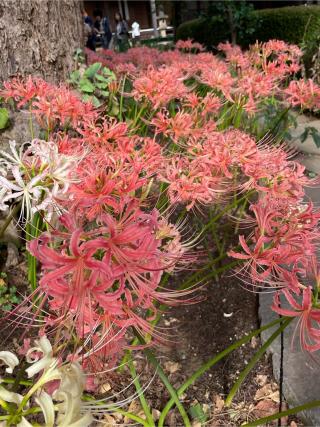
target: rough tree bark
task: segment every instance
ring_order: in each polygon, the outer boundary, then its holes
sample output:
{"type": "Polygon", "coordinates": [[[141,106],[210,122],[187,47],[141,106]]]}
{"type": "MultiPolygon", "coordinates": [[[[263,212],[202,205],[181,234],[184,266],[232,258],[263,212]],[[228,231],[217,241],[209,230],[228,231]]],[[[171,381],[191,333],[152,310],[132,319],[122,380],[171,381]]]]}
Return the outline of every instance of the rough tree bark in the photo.
{"type": "Polygon", "coordinates": [[[81,12],[82,1],[72,0],[0,0],[0,80],[4,80],[16,75],[39,75],[49,81],[57,81],[65,79],[72,67],[74,51],[83,44],[83,28],[81,12]]]}

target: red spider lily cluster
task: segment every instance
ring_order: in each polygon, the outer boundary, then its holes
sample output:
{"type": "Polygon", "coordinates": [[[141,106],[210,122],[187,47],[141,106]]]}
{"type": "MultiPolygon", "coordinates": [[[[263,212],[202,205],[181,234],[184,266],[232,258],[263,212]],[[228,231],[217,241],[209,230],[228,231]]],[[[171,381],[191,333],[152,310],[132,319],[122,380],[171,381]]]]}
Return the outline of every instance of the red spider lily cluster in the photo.
{"type": "MultiPolygon", "coordinates": [[[[148,48],[134,48],[125,53],[106,51],[99,53],[87,52],[89,62],[99,61],[114,70],[118,80],[110,89],[123,107],[117,118],[82,101],[80,95],[63,85],[57,87],[38,79],[16,79],[6,82],[0,94],[6,101],[13,100],[19,108],[25,108],[46,132],[46,140],[35,139],[19,149],[12,142],[11,153],[2,153],[1,170],[0,208],[4,209],[14,200],[22,201],[23,218],[30,224],[28,250],[41,263],[41,273],[38,285],[31,299],[44,320],[42,332],[56,334],[55,342],[65,340],[65,351],[77,343],[76,357],[89,372],[97,368],[101,370],[130,346],[133,330],[143,336],[151,336],[158,342],[166,337],[152,325],[161,305],[192,301],[191,290],[180,291],[161,280],[176,270],[186,268],[196,257],[190,250],[194,238],[187,240],[181,233],[181,223],[175,224],[170,216],[176,209],[186,219],[196,210],[223,207],[233,199],[236,204],[244,200],[250,204],[245,220],[253,232],[240,236],[240,249],[228,252],[240,262],[239,275],[243,281],[259,288],[267,287],[277,289],[273,309],[282,315],[300,317],[302,346],[310,352],[320,348],[320,311],[312,282],[318,287],[319,277],[315,252],[319,239],[320,212],[304,200],[304,186],[318,183],[308,178],[302,166],[290,158],[290,151],[283,144],[257,140],[257,129],[271,131],[262,120],[269,102],[276,106],[280,114],[291,105],[318,109],[320,88],[310,81],[296,80],[301,52],[296,46],[275,40],[255,45],[245,52],[228,44],[220,45],[225,59],[204,52],[201,46],[190,41],[179,42],[174,51],[164,52],[148,48]],[[282,308],[280,295],[284,295],[292,308],[282,308]]],[[[17,312],[27,319],[35,319],[23,303],[17,312]]]]}

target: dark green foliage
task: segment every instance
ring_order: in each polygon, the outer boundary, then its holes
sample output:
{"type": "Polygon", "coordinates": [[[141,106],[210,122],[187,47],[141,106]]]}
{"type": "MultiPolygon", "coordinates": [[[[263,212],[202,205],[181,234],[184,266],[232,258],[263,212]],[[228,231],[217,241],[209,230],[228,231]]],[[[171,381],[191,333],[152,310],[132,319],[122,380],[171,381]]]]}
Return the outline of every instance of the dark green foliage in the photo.
{"type": "Polygon", "coordinates": [[[320,6],[303,6],[295,6],[273,9],[267,9],[253,12],[254,15],[259,16],[262,24],[256,30],[254,34],[247,39],[246,43],[253,43],[257,40],[262,41],[267,41],[271,39],[276,39],[283,40],[287,42],[299,45],[306,39],[316,32],[320,31],[319,23],[320,13],[320,6]]]}
{"type": "Polygon", "coordinates": [[[177,30],[176,35],[176,40],[181,39],[185,40],[189,38],[202,44],[208,48],[211,49],[215,47],[222,41],[226,41],[230,38],[230,34],[227,26],[220,22],[218,18],[214,17],[209,18],[201,18],[186,22],[180,25],[177,30]]]}
{"type": "MultiPolygon", "coordinates": [[[[282,8],[259,10],[250,13],[257,19],[259,23],[251,34],[243,31],[239,32],[238,42],[241,46],[245,47],[257,40],[262,41],[267,41],[271,39],[279,39],[299,45],[306,41],[310,38],[314,38],[314,34],[320,33],[320,6],[292,6],[282,8]]],[[[221,42],[232,39],[228,26],[221,21],[221,18],[215,17],[201,18],[183,23],[177,30],[177,39],[184,39],[191,38],[203,44],[210,49],[216,46],[221,42]]]]}
{"type": "Polygon", "coordinates": [[[231,37],[232,44],[236,44],[240,38],[240,40],[254,33],[259,24],[259,17],[252,13],[254,10],[252,4],[244,0],[231,0],[227,1],[210,1],[208,9],[208,16],[210,17],[214,16],[217,21],[227,28],[229,38],[231,37]]]}

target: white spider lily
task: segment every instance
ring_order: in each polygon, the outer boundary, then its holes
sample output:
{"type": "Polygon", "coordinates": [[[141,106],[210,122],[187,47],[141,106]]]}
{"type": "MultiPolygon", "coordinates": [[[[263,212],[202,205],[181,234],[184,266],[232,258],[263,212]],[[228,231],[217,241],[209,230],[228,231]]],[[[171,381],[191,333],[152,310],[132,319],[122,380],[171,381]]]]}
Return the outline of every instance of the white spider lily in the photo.
{"type": "Polygon", "coordinates": [[[20,145],[19,149],[16,148],[17,145],[15,141],[9,141],[9,145],[11,153],[1,150],[0,151],[0,156],[3,158],[0,158],[0,164],[4,164],[7,169],[9,166],[10,170],[13,166],[19,166],[19,167],[23,166],[23,162],[22,157],[23,157],[24,147],[29,142],[23,143],[25,144],[20,145]]]}
{"type": "Polygon", "coordinates": [[[59,182],[60,184],[64,184],[75,181],[70,178],[70,171],[74,170],[75,167],[80,159],[80,157],[72,156],[59,153],[57,144],[53,142],[49,142],[41,140],[32,140],[30,150],[33,155],[39,159],[41,164],[41,170],[47,170],[47,176],[51,178],[55,182],[59,182]]]}
{"type": "Polygon", "coordinates": [[[0,399],[1,399],[6,402],[13,403],[14,403],[18,406],[20,405],[23,400],[23,396],[17,393],[12,392],[7,390],[2,386],[0,384],[0,399]]]}
{"type": "Polygon", "coordinates": [[[25,417],[22,417],[21,421],[17,424],[17,427],[33,427],[33,425],[27,421],[25,417]]]}
{"type": "Polygon", "coordinates": [[[46,176],[43,173],[32,178],[29,181],[25,182],[24,181],[18,166],[14,166],[11,171],[14,177],[15,181],[10,181],[6,178],[0,175],[0,183],[7,192],[8,193],[1,194],[0,202],[0,206],[2,206],[8,201],[14,199],[22,199],[22,214],[23,216],[26,209],[26,220],[31,220],[32,206],[38,203],[43,192],[43,191],[47,192],[46,188],[37,184],[46,176]]]}
{"type": "Polygon", "coordinates": [[[71,394],[66,392],[58,392],[59,401],[63,399],[62,403],[57,405],[58,407],[57,427],[85,427],[90,426],[93,421],[92,415],[88,412],[84,414],[81,413],[81,400],[73,398],[71,394]]]}
{"type": "Polygon", "coordinates": [[[53,367],[57,364],[57,360],[53,356],[53,352],[51,344],[46,336],[42,336],[39,340],[35,340],[35,346],[29,349],[26,355],[27,362],[33,364],[28,368],[26,370],[29,378],[31,378],[38,373],[42,371],[53,367]],[[38,352],[42,353],[42,357],[35,360],[29,356],[34,352],[38,352]]]}
{"type": "Polygon", "coordinates": [[[6,372],[11,374],[16,366],[19,364],[19,361],[16,355],[13,353],[9,351],[0,351],[0,360],[4,362],[7,365],[6,372]]]}
{"type": "Polygon", "coordinates": [[[72,364],[60,367],[61,376],[61,380],[59,388],[54,394],[54,399],[62,402],[57,405],[58,407],[57,427],[83,427],[90,426],[93,420],[92,415],[88,412],[84,414],[81,413],[82,405],[81,397],[84,387],[85,380],[81,369],[79,365],[73,362],[72,364]]]}

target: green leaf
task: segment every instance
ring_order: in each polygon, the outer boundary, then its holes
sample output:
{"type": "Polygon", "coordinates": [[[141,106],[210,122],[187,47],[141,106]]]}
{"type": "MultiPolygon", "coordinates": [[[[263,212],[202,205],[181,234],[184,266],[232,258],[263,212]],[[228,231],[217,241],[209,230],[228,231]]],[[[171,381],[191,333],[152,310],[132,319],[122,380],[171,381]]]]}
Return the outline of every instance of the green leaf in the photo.
{"type": "Polygon", "coordinates": [[[199,403],[197,403],[197,404],[190,407],[189,412],[192,418],[197,420],[201,422],[201,423],[205,423],[207,419],[207,417],[199,403]]]}
{"type": "Polygon", "coordinates": [[[0,129],[5,129],[9,124],[9,114],[7,109],[5,108],[0,108],[0,129]]]}
{"type": "Polygon", "coordinates": [[[271,344],[289,324],[294,318],[284,318],[280,319],[284,321],[280,326],[268,339],[260,348],[255,354],[246,366],[244,370],[240,374],[237,380],[234,384],[225,400],[225,404],[228,408],[230,406],[236,393],[237,393],[241,385],[258,361],[263,355],[267,350],[271,344]]]}
{"type": "Polygon", "coordinates": [[[104,76],[100,74],[96,74],[95,77],[95,79],[101,81],[101,82],[105,82],[106,84],[108,83],[110,79],[105,77],[104,76]]]}
{"type": "Polygon", "coordinates": [[[102,104],[102,103],[96,96],[92,96],[91,101],[93,105],[97,108],[101,106],[102,104]]]}
{"type": "Polygon", "coordinates": [[[80,72],[79,70],[77,70],[73,71],[70,75],[70,79],[72,83],[77,83],[80,78],[81,77],[80,72]]]}
{"type": "Polygon", "coordinates": [[[84,76],[89,77],[87,78],[92,79],[97,73],[100,69],[102,65],[101,63],[94,63],[87,68],[84,73],[84,76]]]}
{"type": "Polygon", "coordinates": [[[101,83],[103,82],[96,82],[95,85],[97,88],[102,89],[106,89],[108,87],[108,83],[107,82],[101,83]]]}
{"type": "Polygon", "coordinates": [[[81,79],[81,81],[79,83],[79,87],[82,92],[91,93],[93,93],[95,90],[95,86],[87,79],[81,79]]]}
{"type": "Polygon", "coordinates": [[[119,105],[118,105],[115,103],[113,103],[111,110],[109,112],[110,115],[114,116],[118,115],[119,111],[119,105]]]}
{"type": "Polygon", "coordinates": [[[318,131],[316,130],[314,131],[312,131],[312,137],[314,141],[315,145],[316,143],[317,148],[320,148],[320,135],[318,131]]]}
{"type": "Polygon", "coordinates": [[[109,95],[109,91],[105,90],[100,90],[100,94],[105,97],[108,97],[109,95]]]}
{"type": "Polygon", "coordinates": [[[106,67],[105,67],[101,70],[103,74],[108,76],[112,78],[112,79],[116,79],[115,73],[106,67]]]}
{"type": "Polygon", "coordinates": [[[82,100],[85,102],[92,102],[92,96],[87,94],[86,94],[82,96],[82,100]]]}

